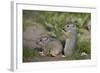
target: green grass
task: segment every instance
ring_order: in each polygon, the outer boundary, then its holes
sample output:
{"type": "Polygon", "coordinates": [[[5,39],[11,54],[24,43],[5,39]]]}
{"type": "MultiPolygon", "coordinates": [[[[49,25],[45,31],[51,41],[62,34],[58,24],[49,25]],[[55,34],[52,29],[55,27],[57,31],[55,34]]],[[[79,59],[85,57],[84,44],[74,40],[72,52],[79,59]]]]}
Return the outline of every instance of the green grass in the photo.
{"type": "Polygon", "coordinates": [[[64,12],[58,12],[44,11],[38,11],[24,10],[23,12],[23,16],[24,22],[23,20],[24,27],[23,25],[24,29],[24,31],[27,27],[28,26],[32,25],[32,23],[37,22],[35,23],[39,23],[44,26],[48,29],[49,29],[49,30],[52,34],[53,35],[57,35],[54,37],[59,37],[61,34],[63,28],[66,23],[71,21],[72,22],[77,22],[77,24],[76,24],[78,28],[78,30],[76,30],[80,33],[82,32],[78,31],[83,28],[84,29],[88,28],[87,27],[87,23],[89,19],[90,21],[91,15],[90,13],[78,13],[66,12],[68,13],[64,12]]]}
{"type": "Polygon", "coordinates": [[[33,59],[38,56],[38,52],[33,48],[24,47],[23,50],[23,61],[29,59],[33,59]]]}

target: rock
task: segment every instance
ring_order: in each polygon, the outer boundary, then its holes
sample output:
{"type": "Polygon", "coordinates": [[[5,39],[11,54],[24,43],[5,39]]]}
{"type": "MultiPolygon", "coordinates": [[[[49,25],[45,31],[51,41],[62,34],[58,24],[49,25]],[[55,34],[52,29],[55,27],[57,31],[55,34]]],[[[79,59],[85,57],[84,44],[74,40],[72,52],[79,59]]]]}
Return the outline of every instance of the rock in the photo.
{"type": "Polygon", "coordinates": [[[28,26],[24,32],[23,33],[23,46],[25,47],[34,48],[38,47],[39,49],[40,47],[37,43],[37,41],[41,36],[47,34],[45,35],[49,35],[46,33],[48,33],[44,27],[42,25],[38,24],[33,24],[32,26],[28,26]]]}
{"type": "Polygon", "coordinates": [[[88,54],[84,52],[83,53],[82,51],[81,56],[88,56],[88,54]]]}

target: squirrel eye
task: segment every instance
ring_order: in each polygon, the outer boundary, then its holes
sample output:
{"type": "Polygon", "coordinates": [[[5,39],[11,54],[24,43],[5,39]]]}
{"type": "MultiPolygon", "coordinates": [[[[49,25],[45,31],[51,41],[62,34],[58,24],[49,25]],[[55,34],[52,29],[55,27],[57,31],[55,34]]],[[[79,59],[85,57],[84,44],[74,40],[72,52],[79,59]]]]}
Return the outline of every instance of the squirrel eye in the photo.
{"type": "Polygon", "coordinates": [[[66,26],[69,27],[69,25],[66,26]]]}
{"type": "Polygon", "coordinates": [[[40,39],[40,43],[42,40],[43,39],[40,39]]]}

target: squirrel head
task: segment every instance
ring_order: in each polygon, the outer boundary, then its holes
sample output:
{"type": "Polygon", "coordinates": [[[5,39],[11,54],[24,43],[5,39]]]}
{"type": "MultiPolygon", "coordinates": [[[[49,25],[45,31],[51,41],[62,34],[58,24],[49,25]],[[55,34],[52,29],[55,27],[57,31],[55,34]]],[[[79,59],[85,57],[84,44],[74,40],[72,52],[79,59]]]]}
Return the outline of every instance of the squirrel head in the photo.
{"type": "Polygon", "coordinates": [[[66,24],[65,23],[64,30],[66,32],[71,32],[76,31],[76,24],[75,24],[71,22],[66,24]]]}

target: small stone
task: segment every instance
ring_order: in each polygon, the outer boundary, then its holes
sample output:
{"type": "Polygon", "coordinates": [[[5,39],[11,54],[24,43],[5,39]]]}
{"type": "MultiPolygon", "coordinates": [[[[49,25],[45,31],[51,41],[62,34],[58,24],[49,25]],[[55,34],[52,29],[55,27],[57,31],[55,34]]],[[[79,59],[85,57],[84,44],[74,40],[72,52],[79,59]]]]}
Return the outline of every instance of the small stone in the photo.
{"type": "Polygon", "coordinates": [[[81,56],[88,56],[88,54],[84,52],[83,53],[82,51],[81,56]]]}
{"type": "Polygon", "coordinates": [[[39,52],[40,57],[41,56],[45,56],[43,52],[39,52]]]}
{"type": "Polygon", "coordinates": [[[67,57],[64,55],[62,55],[62,57],[67,57]]]}

